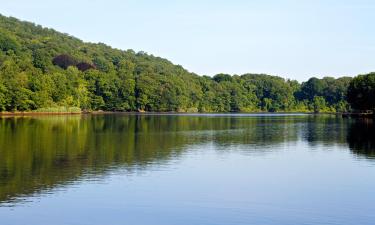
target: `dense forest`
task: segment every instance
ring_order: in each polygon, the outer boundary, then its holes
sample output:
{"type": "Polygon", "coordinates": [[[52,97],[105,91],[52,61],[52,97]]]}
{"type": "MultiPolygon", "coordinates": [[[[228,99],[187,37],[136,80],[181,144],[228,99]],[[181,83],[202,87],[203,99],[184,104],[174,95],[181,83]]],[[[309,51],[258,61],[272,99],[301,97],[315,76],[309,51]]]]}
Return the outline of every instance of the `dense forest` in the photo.
{"type": "MultiPolygon", "coordinates": [[[[212,77],[199,75],[189,72],[179,65],[175,65],[168,60],[141,52],[130,50],[122,51],[103,44],[86,43],[69,35],[13,18],[0,16],[0,111],[73,112],[103,110],[107,111],[206,112],[341,112],[352,109],[348,101],[348,88],[351,92],[350,99],[354,102],[363,97],[363,93],[357,90],[363,84],[363,77],[368,77],[374,81],[375,74],[354,78],[344,77],[337,79],[328,76],[322,79],[312,78],[302,83],[264,74],[249,74],[237,75],[219,74],[212,77]]],[[[356,109],[373,109],[375,105],[363,107],[352,103],[356,109]]],[[[371,97],[366,103],[372,105],[375,98],[371,97]]],[[[374,95],[374,88],[370,92],[374,95]]]]}

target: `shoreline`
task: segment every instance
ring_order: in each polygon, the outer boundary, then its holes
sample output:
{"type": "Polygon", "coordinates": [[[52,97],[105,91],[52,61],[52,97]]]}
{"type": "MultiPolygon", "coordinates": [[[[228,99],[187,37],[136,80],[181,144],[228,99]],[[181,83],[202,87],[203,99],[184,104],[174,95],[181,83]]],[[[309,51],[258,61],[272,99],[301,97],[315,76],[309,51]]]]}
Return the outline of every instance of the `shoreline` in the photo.
{"type": "Polygon", "coordinates": [[[351,113],[344,113],[322,112],[318,113],[310,112],[300,112],[296,111],[284,112],[172,112],[174,111],[168,112],[136,112],[138,111],[131,112],[127,112],[105,111],[97,111],[87,112],[83,111],[81,112],[0,112],[0,117],[12,117],[35,116],[48,116],[71,115],[108,115],[113,114],[136,115],[183,115],[216,114],[250,114],[248,115],[255,114],[267,114],[272,115],[281,114],[279,115],[286,114],[296,114],[317,115],[332,115],[343,116],[351,113]]]}
{"type": "Polygon", "coordinates": [[[14,117],[31,116],[39,116],[56,115],[81,115],[86,113],[80,112],[0,112],[0,118],[3,117],[14,117]]]}

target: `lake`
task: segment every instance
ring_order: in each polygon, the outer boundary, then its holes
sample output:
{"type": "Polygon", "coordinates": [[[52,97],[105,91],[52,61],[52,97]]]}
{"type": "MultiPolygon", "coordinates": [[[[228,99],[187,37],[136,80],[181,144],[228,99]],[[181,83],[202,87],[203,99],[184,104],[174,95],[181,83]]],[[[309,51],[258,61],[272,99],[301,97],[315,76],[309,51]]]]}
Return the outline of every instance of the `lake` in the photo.
{"type": "Polygon", "coordinates": [[[0,118],[0,225],[197,225],[260,224],[276,225],[302,224],[375,225],[375,127],[372,120],[356,120],[326,115],[280,114],[152,114],[114,114],[104,115],[51,116],[8,118],[0,118]]]}

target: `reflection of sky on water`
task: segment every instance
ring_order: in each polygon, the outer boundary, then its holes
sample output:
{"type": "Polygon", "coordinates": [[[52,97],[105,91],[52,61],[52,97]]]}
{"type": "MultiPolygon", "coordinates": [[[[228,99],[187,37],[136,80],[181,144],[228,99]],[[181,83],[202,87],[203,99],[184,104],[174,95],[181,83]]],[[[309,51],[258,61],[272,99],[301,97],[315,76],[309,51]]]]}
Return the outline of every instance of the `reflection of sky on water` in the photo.
{"type": "Polygon", "coordinates": [[[117,116],[42,118],[14,119],[0,120],[0,192],[1,196],[0,217],[9,224],[66,224],[121,224],[125,221],[131,224],[249,224],[373,224],[375,219],[373,215],[375,182],[369,176],[375,172],[374,153],[373,124],[369,122],[348,120],[330,116],[315,117],[309,116],[265,118],[231,117],[164,116],[117,116]]]}

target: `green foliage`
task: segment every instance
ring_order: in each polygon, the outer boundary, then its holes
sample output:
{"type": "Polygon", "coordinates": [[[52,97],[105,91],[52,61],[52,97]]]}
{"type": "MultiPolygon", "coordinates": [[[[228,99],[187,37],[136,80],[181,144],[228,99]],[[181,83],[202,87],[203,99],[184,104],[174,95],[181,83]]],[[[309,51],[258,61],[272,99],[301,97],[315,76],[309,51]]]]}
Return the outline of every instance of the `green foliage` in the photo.
{"type": "Polygon", "coordinates": [[[348,89],[348,100],[352,107],[353,108],[359,110],[375,110],[375,73],[371,73],[366,75],[361,75],[353,79],[348,89]]]}
{"type": "Polygon", "coordinates": [[[224,81],[228,81],[228,82],[232,81],[232,77],[230,75],[226,74],[218,74],[214,76],[213,79],[215,81],[219,83],[224,81]]]}
{"type": "MultiPolygon", "coordinates": [[[[12,18],[5,17],[0,15],[0,111],[27,111],[40,110],[63,111],[72,107],[87,111],[96,110],[119,111],[153,111],[166,112],[170,111],[185,112],[257,112],[261,111],[274,112],[298,111],[307,112],[347,111],[349,107],[345,97],[351,78],[342,78],[336,79],[328,77],[322,79],[312,78],[306,82],[301,84],[296,81],[286,80],[280,77],[261,74],[251,74],[237,75],[219,74],[213,77],[201,76],[191,73],[180,66],[172,64],[168,60],[141,52],[136,53],[132,50],[122,51],[100,43],[98,44],[85,43],[74,37],[12,18]]],[[[353,84],[353,91],[360,84],[353,84]]]]}
{"type": "Polygon", "coordinates": [[[313,104],[314,112],[317,113],[318,113],[326,109],[327,105],[326,107],[326,102],[324,98],[320,96],[315,96],[313,100],[313,104]]]}
{"type": "Polygon", "coordinates": [[[7,103],[6,94],[7,89],[6,88],[4,84],[0,83],[0,112],[3,111],[5,111],[7,103]]]}
{"type": "Polygon", "coordinates": [[[56,107],[40,108],[36,110],[35,111],[35,112],[39,112],[54,113],[79,113],[81,112],[81,108],[77,107],[69,107],[59,106],[61,107],[56,107]]]}
{"type": "Polygon", "coordinates": [[[348,77],[344,77],[336,79],[331,77],[324,77],[323,79],[313,78],[310,79],[306,82],[302,83],[301,87],[299,91],[295,92],[295,96],[298,101],[306,101],[311,102],[312,106],[309,108],[312,108],[314,112],[327,111],[332,112],[330,111],[343,112],[350,110],[347,103],[347,91],[352,78],[348,77]],[[324,107],[322,106],[323,102],[324,99],[324,107]],[[320,96],[322,98],[316,98],[320,96]]]}
{"type": "Polygon", "coordinates": [[[20,45],[16,40],[16,38],[12,35],[7,33],[5,30],[1,29],[0,30],[0,50],[5,51],[5,52],[11,50],[15,52],[19,50],[20,46],[20,45]]]}

